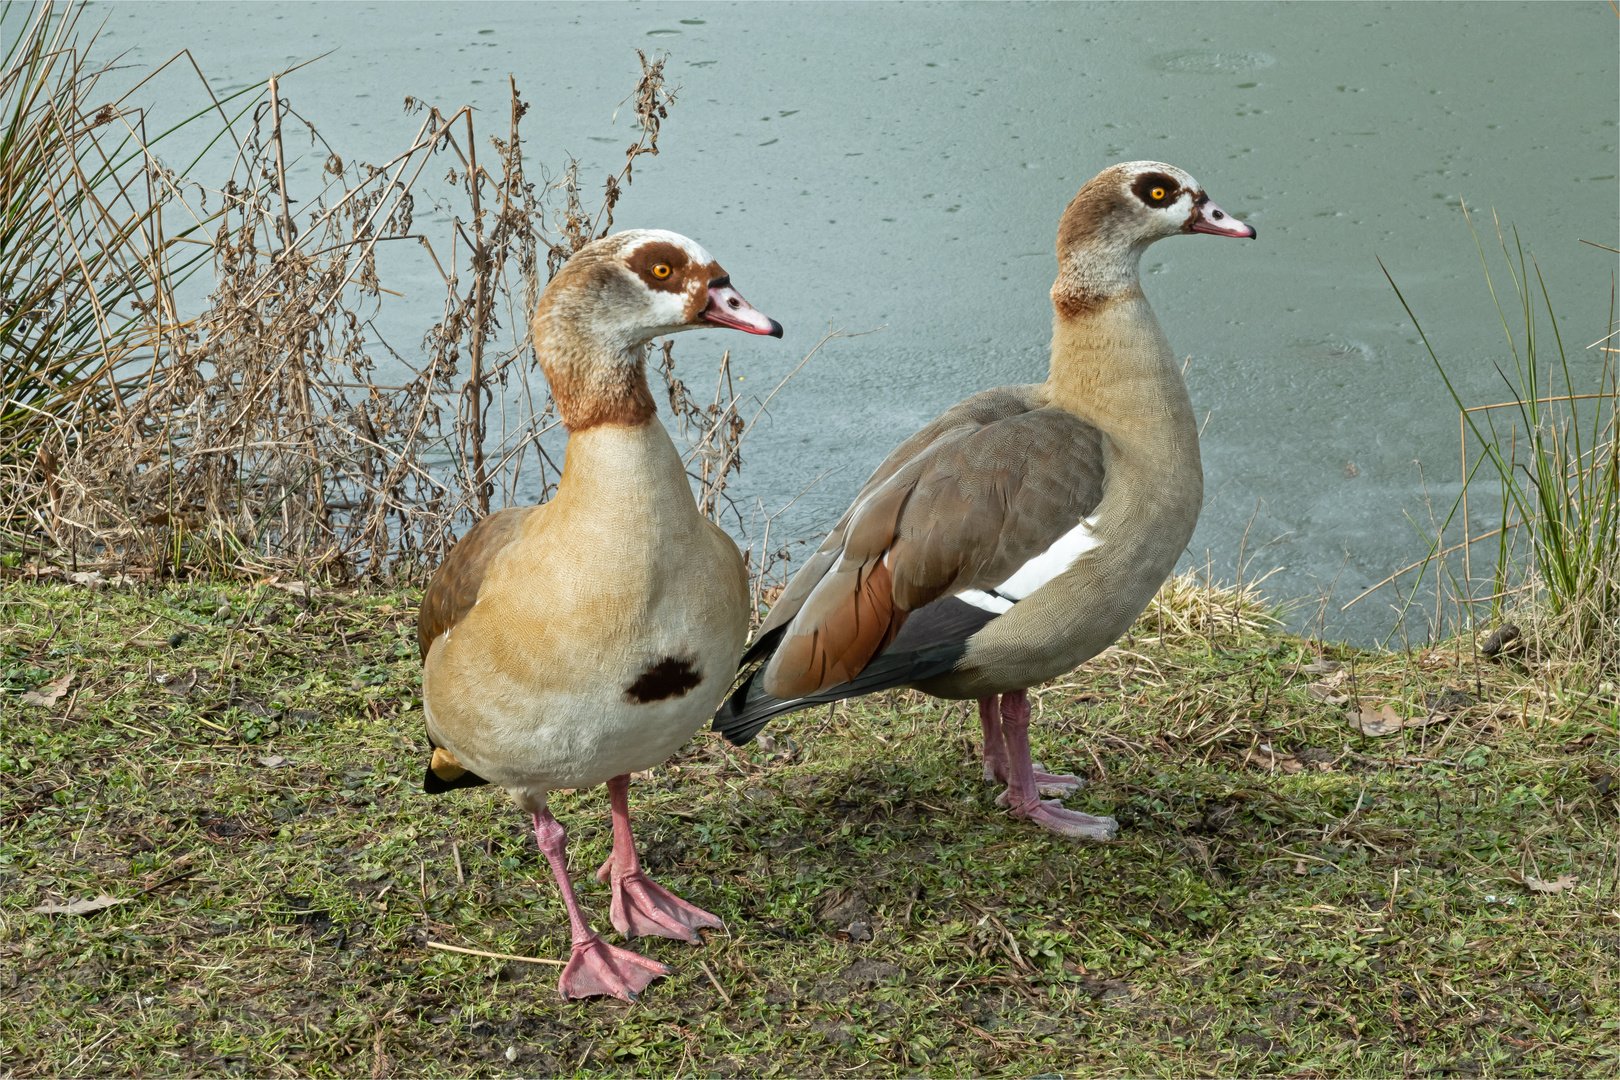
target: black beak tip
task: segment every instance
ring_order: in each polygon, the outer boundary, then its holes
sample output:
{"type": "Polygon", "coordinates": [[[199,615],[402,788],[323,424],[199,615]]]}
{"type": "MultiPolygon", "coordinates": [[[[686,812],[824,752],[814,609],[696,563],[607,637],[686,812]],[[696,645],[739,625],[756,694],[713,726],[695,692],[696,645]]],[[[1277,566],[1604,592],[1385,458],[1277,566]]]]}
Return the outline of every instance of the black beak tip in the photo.
{"type": "Polygon", "coordinates": [[[770,319],[771,330],[770,331],[770,336],[780,339],[783,337],[783,328],[781,324],[774,319],[770,319]]]}

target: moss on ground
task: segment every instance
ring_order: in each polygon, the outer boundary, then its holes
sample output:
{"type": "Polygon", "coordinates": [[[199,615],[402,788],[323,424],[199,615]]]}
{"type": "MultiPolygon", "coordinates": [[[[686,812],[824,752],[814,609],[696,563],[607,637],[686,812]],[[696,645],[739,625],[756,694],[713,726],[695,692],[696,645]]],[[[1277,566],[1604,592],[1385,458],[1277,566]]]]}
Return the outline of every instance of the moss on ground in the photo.
{"type": "MultiPolygon", "coordinates": [[[[1078,846],[1006,818],[978,774],[975,718],[963,707],[900,692],[794,717],[742,752],[705,734],[631,790],[646,864],[664,884],[728,920],[700,946],[646,939],[635,946],[674,968],[636,1003],[559,1001],[552,968],[428,950],[424,939],[539,958],[567,955],[567,921],[523,816],[491,788],[425,797],[412,595],[201,584],[97,588],[17,579],[0,588],[0,819],[0,1066],[10,1075],[1183,1075],[1613,1075],[1620,1067],[1620,837],[1614,692],[1578,693],[1443,649],[1399,656],[1328,647],[1280,634],[1155,639],[1156,622],[1037,697],[1036,756],[1091,781],[1068,805],[1122,820],[1119,843],[1078,846]],[[1358,703],[1438,720],[1378,739],[1350,730],[1344,712],[1358,703]],[[32,914],[34,906],[103,894],[130,901],[90,915],[32,914]],[[23,699],[69,674],[73,679],[51,705],[23,699]],[[1528,887],[1564,875],[1578,881],[1556,894],[1528,887]]],[[[607,890],[588,875],[609,850],[606,800],[601,789],[556,795],[583,901],[605,931],[607,890]]]]}

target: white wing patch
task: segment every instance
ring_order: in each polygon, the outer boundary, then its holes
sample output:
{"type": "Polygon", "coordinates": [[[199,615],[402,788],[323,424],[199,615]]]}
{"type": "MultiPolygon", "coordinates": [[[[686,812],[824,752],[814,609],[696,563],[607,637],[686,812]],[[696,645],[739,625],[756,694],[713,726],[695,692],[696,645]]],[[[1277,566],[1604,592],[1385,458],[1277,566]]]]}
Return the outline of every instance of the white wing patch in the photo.
{"type": "Polygon", "coordinates": [[[997,614],[1005,613],[1013,608],[1013,602],[1001,596],[995,595],[978,590],[969,590],[956,594],[956,598],[978,608],[997,614]]]}
{"type": "Polygon", "coordinates": [[[1093,532],[1097,518],[1081,519],[1076,526],[1061,536],[1045,551],[1029,560],[994,591],[1014,601],[1023,599],[1072,566],[1079,557],[1102,545],[1093,532]]]}

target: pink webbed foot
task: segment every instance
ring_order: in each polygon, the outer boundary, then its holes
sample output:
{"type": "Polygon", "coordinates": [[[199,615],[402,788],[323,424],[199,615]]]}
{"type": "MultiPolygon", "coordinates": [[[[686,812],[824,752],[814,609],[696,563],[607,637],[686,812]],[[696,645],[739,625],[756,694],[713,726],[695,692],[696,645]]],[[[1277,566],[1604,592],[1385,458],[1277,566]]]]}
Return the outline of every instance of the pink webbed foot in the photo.
{"type": "MultiPolygon", "coordinates": [[[[1112,841],[1119,833],[1119,824],[1113,817],[1097,817],[1066,809],[1056,800],[1038,800],[1032,805],[1008,807],[1013,816],[1025,819],[1057,834],[1073,838],[1101,841],[1112,841]]],[[[1008,805],[1005,792],[997,804],[1008,805]]]]}
{"type": "Polygon", "coordinates": [[[637,1000],[639,993],[656,978],[669,974],[669,969],[659,962],[607,944],[599,935],[591,934],[589,938],[573,944],[571,957],[559,978],[558,989],[563,998],[581,998],[600,995],[610,995],[628,1002],[637,1000]]]}
{"type": "Polygon", "coordinates": [[[625,937],[658,936],[695,943],[701,943],[697,928],[720,928],[723,924],[718,917],[678,897],[638,870],[614,877],[612,873],[613,860],[611,856],[596,873],[598,881],[612,881],[611,922],[625,937]]]}

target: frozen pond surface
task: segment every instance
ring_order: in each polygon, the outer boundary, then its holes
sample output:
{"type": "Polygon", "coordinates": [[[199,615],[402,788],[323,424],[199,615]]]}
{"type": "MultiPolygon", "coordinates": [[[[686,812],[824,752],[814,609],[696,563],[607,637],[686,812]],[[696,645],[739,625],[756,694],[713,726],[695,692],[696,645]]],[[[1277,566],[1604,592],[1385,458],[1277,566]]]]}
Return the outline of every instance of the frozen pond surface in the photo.
{"type": "MultiPolygon", "coordinates": [[[[777,535],[810,536],[831,524],[871,469],[901,438],[960,398],[988,386],[1045,377],[1056,218],[1082,182],[1115,161],[1152,157],[1186,168],[1224,208],[1258,227],[1258,242],[1176,237],[1152,248],[1143,283],[1175,349],[1190,358],[1189,385],[1204,428],[1208,502],[1187,558],[1230,573],[1249,522],[1250,573],[1285,566],[1267,585],[1275,597],[1315,597],[1337,579],[1327,633],[1367,641],[1389,630],[1390,610],[1376,596],[1339,616],[1341,603],[1423,551],[1405,512],[1427,521],[1418,463],[1442,512],[1458,489],[1456,413],[1374,258],[1388,265],[1472,400],[1500,397],[1492,363],[1507,353],[1458,200],[1516,225],[1544,271],[1567,341],[1582,347],[1604,334],[1613,257],[1577,240],[1617,245],[1618,22],[1607,4],[1340,5],[402,5],[97,4],[84,22],[107,19],[103,42],[138,73],[189,47],[218,90],[245,84],[330,50],[283,89],[343,153],[380,162],[408,143],[419,122],[400,110],[408,93],[442,106],[479,105],[485,131],[504,126],[509,72],[533,107],[524,125],[530,154],[554,166],[575,153],[594,189],[632,135],[613,112],[634,81],[635,48],[667,50],[678,95],[655,158],[642,158],[616,225],[684,231],[716,253],[750,301],[788,327],[785,341],[691,332],[676,347],[683,374],[701,385],[724,347],[752,386],[773,386],[830,325],[878,333],[832,343],[780,394],[749,444],[742,488],[775,509],[823,471],[828,474],[776,524],[777,535]]],[[[416,342],[442,301],[433,279],[414,270],[384,282],[425,302],[395,306],[390,341],[416,342]]]]}

